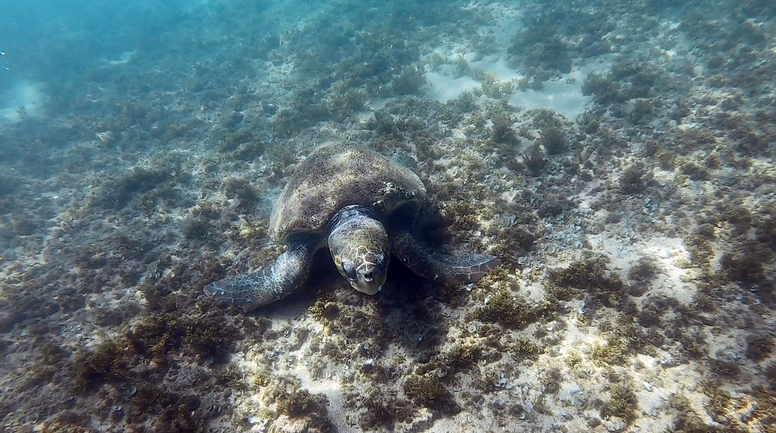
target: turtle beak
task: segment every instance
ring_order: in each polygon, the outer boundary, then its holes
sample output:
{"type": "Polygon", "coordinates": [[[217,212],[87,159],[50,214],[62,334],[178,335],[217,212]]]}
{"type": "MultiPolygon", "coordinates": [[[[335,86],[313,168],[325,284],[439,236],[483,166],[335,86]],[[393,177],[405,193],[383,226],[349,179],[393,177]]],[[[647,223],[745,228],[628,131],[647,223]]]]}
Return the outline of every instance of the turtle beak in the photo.
{"type": "Polygon", "coordinates": [[[380,282],[376,279],[371,281],[350,281],[351,286],[357,291],[371,296],[376,294],[381,291],[387,275],[383,274],[380,282]]]}

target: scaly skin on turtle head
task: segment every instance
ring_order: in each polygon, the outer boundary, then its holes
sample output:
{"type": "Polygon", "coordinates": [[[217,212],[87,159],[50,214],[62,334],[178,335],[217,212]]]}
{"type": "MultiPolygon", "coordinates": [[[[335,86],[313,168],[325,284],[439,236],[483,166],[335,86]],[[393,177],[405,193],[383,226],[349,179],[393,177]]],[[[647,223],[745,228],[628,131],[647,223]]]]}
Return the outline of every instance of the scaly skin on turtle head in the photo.
{"type": "Polygon", "coordinates": [[[367,210],[358,206],[347,206],[338,212],[332,220],[328,240],[329,249],[336,266],[341,275],[358,291],[369,295],[373,295],[379,292],[386,280],[388,267],[390,260],[390,247],[388,235],[381,222],[369,215],[367,210]]]}

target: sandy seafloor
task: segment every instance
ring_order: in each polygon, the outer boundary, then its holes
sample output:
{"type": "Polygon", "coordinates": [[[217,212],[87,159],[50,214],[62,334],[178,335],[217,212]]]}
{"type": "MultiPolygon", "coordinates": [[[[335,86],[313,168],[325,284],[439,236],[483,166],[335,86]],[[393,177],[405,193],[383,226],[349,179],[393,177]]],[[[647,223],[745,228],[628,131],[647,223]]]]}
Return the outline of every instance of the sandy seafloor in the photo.
{"type": "Polygon", "coordinates": [[[85,16],[86,29],[55,22],[36,33],[10,27],[6,37],[25,37],[25,44],[6,43],[0,151],[0,428],[3,432],[275,432],[332,431],[461,432],[776,431],[776,387],[774,253],[776,246],[776,9],[769,0],[688,2],[587,0],[572,2],[332,2],[212,2],[148,13],[123,26],[110,7],[85,16]],[[504,263],[477,285],[444,288],[418,278],[394,261],[384,292],[370,298],[347,288],[325,254],[316,258],[312,276],[298,294],[246,314],[205,297],[201,288],[211,281],[266,266],[280,250],[266,235],[269,212],[285,181],[314,146],[333,141],[367,146],[413,166],[433,197],[419,223],[427,246],[450,253],[484,252],[499,256],[504,263]]]}

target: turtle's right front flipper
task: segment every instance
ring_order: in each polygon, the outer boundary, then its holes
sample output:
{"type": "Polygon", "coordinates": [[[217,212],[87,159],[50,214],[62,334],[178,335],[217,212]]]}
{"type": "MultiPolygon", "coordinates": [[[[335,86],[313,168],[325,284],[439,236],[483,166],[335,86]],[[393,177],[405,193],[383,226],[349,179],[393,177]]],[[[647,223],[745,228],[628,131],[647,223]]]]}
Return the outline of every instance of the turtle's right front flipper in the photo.
{"type": "Polygon", "coordinates": [[[307,277],[310,266],[310,260],[314,251],[308,246],[299,246],[281,254],[273,265],[260,271],[245,275],[212,282],[203,288],[206,295],[227,300],[246,311],[280,300],[291,293],[304,282],[307,277]]]}

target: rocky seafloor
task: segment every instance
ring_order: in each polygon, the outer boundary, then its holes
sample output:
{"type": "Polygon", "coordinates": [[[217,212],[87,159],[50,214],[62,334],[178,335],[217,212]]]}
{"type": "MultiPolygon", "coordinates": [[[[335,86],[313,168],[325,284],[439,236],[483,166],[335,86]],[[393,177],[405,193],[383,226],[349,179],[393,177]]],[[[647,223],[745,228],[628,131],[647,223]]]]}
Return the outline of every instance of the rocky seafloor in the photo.
{"type": "Polygon", "coordinates": [[[206,4],[144,21],[144,28],[113,26],[100,14],[93,29],[38,46],[38,57],[19,61],[19,70],[38,68],[40,77],[23,82],[37,105],[6,108],[0,135],[0,430],[12,432],[262,432],[635,431],[717,432],[776,431],[776,389],[774,253],[776,249],[776,41],[776,11],[767,0],[731,2],[615,2],[604,0],[554,3],[527,0],[518,4],[491,2],[229,2],[206,4]],[[298,293],[247,314],[208,299],[201,289],[209,282],[266,266],[282,248],[268,240],[267,225],[273,203],[289,176],[313,147],[332,141],[367,146],[412,166],[429,188],[431,200],[417,223],[427,247],[450,253],[483,252],[499,256],[503,264],[474,286],[444,287],[423,280],[395,263],[383,292],[370,298],[347,288],[325,253],[316,257],[312,277],[298,293]],[[133,44],[80,43],[108,27],[133,44]]]}

